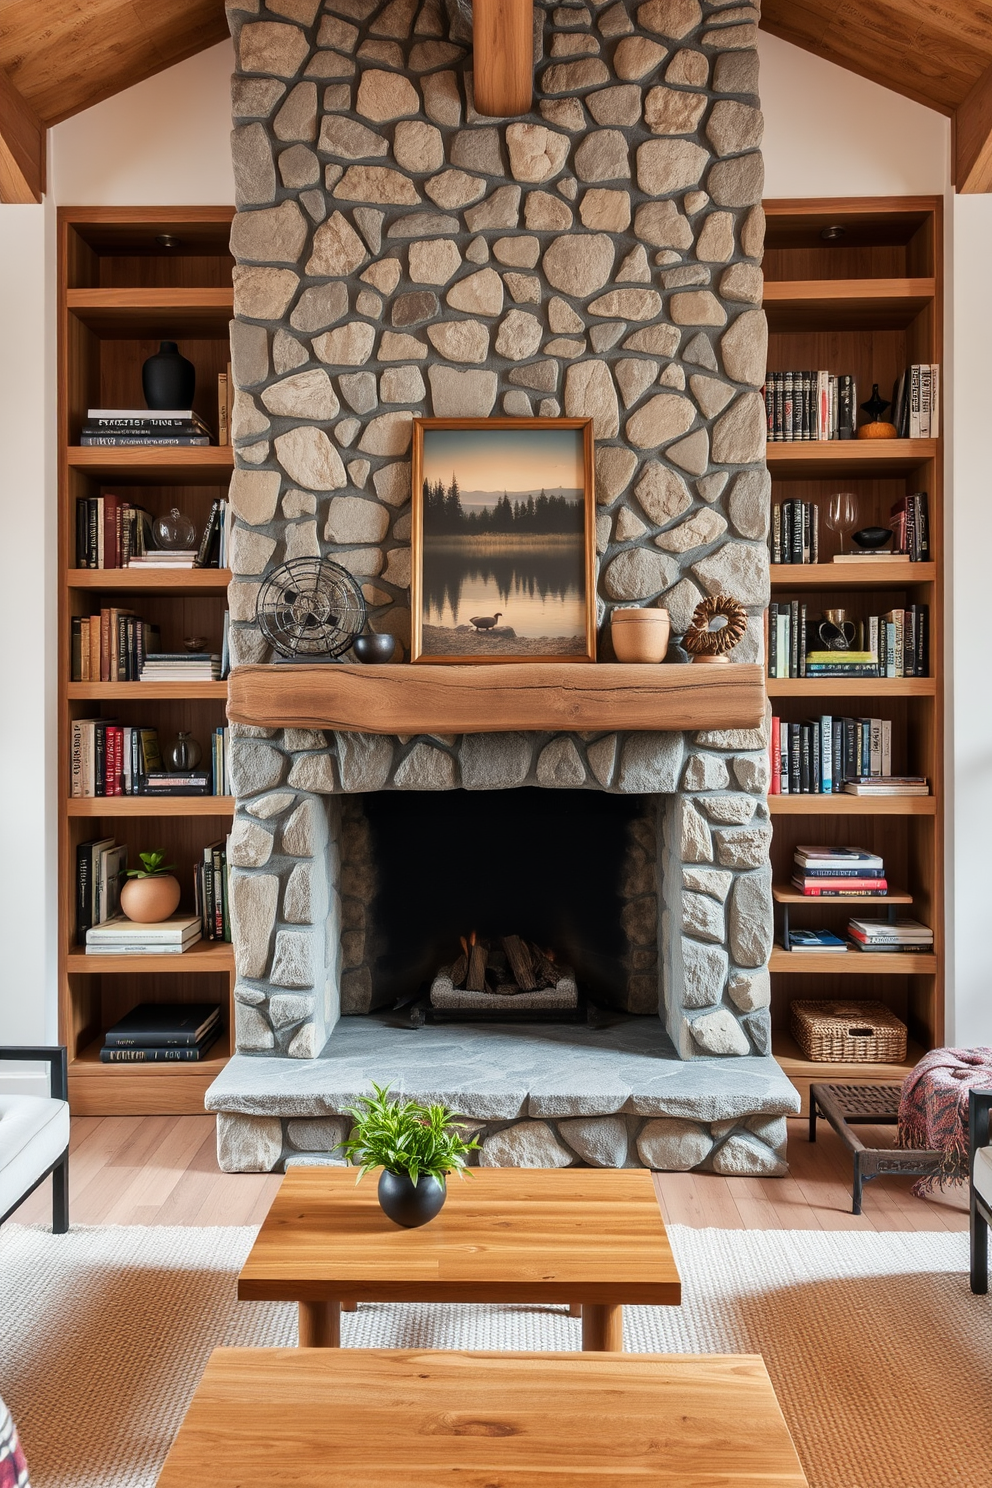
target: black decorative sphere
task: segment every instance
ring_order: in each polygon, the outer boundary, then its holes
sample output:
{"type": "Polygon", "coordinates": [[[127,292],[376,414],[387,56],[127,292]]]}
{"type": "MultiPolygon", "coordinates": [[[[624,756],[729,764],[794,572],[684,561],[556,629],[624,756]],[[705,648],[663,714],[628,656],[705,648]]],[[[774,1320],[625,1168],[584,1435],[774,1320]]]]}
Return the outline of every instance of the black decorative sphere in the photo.
{"type": "Polygon", "coordinates": [[[895,536],[891,529],[876,526],[863,529],[852,534],[852,541],[864,550],[876,550],[881,548],[895,536]]]}
{"type": "Polygon", "coordinates": [[[161,341],[158,353],[154,354],[145,361],[142,368],[142,385],[146,406],[151,410],[184,410],[192,407],[196,383],[196,369],[190,361],[179,353],[177,343],[170,341],[161,341]]]}
{"type": "Polygon", "coordinates": [[[356,637],[352,644],[353,651],[359,661],[366,664],[387,663],[393,659],[396,649],[396,639],[393,635],[369,633],[356,637]]]}
{"type": "Polygon", "coordinates": [[[395,1223],[403,1227],[412,1228],[426,1224],[439,1213],[446,1199],[446,1187],[428,1176],[422,1175],[415,1186],[408,1174],[396,1174],[383,1169],[378,1182],[378,1199],[383,1212],[395,1223]]]}

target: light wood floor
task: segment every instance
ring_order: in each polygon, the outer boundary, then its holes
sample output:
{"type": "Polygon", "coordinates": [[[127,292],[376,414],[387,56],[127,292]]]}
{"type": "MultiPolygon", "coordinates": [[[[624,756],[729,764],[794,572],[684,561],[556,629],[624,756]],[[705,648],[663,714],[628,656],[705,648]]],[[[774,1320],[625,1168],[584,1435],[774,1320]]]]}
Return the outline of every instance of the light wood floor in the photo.
{"type": "MultiPolygon", "coordinates": [[[[220,1173],[216,1160],[213,1117],[76,1118],[73,1123],[70,1169],[70,1215],[74,1224],[251,1225],[262,1220],[280,1183],[279,1175],[231,1175],[220,1173]]],[[[817,1144],[809,1145],[805,1120],[790,1121],[790,1175],[783,1179],[724,1178],[710,1174],[659,1174],[654,1178],[666,1221],[700,1227],[760,1229],[966,1230],[968,1201],[963,1187],[923,1201],[911,1195],[911,1178],[879,1178],[866,1185],[863,1215],[850,1214],[851,1160],[832,1131],[821,1122],[817,1144]]],[[[50,1223],[50,1183],[46,1183],[16,1212],[17,1222],[50,1223]]],[[[892,1142],[892,1128],[878,1131],[879,1144],[892,1142]]],[[[862,1129],[863,1139],[868,1141],[870,1129],[862,1129]]]]}

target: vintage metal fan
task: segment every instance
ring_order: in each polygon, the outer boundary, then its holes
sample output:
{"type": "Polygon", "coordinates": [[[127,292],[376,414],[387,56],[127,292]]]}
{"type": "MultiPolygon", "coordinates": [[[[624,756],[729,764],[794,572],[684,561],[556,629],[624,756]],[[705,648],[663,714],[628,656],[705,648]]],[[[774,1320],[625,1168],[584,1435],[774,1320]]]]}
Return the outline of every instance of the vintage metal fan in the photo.
{"type": "Polygon", "coordinates": [[[296,558],[275,569],[263,583],[256,602],[256,618],[262,632],[282,659],[313,662],[330,661],[345,653],[364,629],[367,617],[367,607],[357,581],[346,569],[326,558],[296,558]]]}

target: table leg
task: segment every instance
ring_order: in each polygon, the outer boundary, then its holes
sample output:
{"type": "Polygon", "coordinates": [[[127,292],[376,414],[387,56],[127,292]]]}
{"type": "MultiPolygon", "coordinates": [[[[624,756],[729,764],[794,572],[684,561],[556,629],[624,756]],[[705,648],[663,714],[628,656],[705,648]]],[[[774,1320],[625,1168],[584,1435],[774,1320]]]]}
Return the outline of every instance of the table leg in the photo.
{"type": "Polygon", "coordinates": [[[576,1303],[571,1303],[569,1306],[569,1316],[573,1318],[581,1318],[583,1314],[582,1311],[582,1304],[576,1303]]]}
{"type": "Polygon", "coordinates": [[[598,1351],[623,1352],[623,1338],[622,1305],[586,1304],[582,1305],[582,1351],[598,1351]]]}
{"type": "Polygon", "coordinates": [[[335,1300],[316,1302],[306,1302],[302,1301],[298,1304],[299,1312],[299,1347],[340,1347],[340,1304],[335,1300]]]}
{"type": "Polygon", "coordinates": [[[357,1301],[352,1301],[350,1302],[341,1302],[341,1308],[343,1312],[357,1312],[357,1301]]]}

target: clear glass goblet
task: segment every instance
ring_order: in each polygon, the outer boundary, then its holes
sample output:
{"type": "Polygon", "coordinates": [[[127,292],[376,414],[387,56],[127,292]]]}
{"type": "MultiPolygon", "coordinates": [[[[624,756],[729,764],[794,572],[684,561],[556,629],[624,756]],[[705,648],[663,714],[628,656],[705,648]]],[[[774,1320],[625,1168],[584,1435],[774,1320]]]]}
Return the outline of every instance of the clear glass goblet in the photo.
{"type": "Polygon", "coordinates": [[[853,532],[858,523],[858,505],[857,494],[850,492],[839,492],[831,495],[828,499],[825,518],[827,528],[839,534],[840,540],[840,552],[844,551],[844,532],[853,532]]]}

